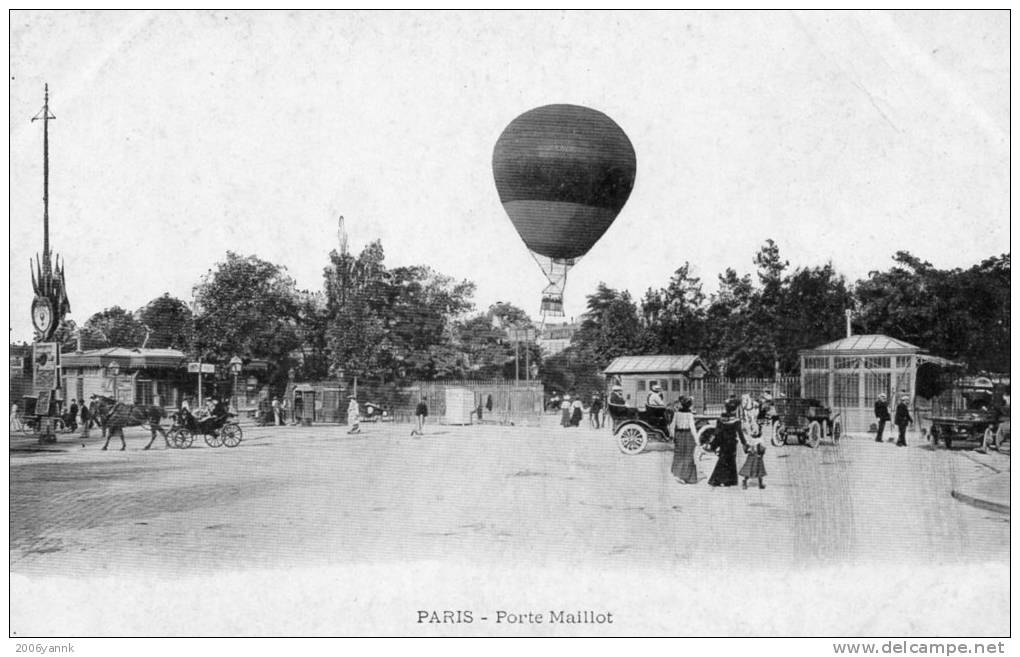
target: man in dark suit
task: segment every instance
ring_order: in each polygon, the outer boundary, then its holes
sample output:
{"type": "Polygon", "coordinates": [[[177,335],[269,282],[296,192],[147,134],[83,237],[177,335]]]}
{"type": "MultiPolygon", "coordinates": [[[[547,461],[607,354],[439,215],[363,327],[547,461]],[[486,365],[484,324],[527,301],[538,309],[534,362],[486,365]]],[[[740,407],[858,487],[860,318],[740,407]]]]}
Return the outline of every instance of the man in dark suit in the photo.
{"type": "Polygon", "coordinates": [[[896,408],[894,422],[898,428],[899,434],[897,442],[897,446],[906,446],[906,432],[908,425],[913,424],[913,420],[909,412],[908,405],[910,398],[904,394],[896,408]]]}
{"type": "Polygon", "coordinates": [[[875,416],[878,421],[878,427],[877,431],[876,442],[882,443],[883,435],[885,426],[891,419],[888,406],[887,397],[884,393],[878,395],[874,408],[875,416]]]}

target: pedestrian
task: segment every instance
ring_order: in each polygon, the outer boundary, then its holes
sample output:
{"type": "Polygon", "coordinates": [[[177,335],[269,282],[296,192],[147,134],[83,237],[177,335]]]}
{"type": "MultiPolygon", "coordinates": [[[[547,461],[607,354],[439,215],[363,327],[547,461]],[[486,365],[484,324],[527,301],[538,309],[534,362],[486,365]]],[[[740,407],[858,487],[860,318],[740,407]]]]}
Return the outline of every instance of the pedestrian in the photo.
{"type": "Polygon", "coordinates": [[[560,405],[561,413],[561,426],[566,427],[570,427],[571,398],[569,394],[564,394],[560,405]]]}
{"type": "Polygon", "coordinates": [[[696,447],[696,442],[694,436],[694,417],[692,411],[693,399],[682,395],[678,401],[679,406],[678,411],[674,414],[672,427],[674,439],[674,455],[671,471],[675,479],[682,484],[697,484],[697,470],[694,455],[696,447]]]}
{"type": "Polygon", "coordinates": [[[299,392],[295,393],[293,419],[292,424],[297,425],[299,424],[303,415],[304,402],[302,393],[299,392]]]}
{"type": "Polygon", "coordinates": [[[272,410],[276,426],[279,426],[281,423],[281,415],[282,411],[280,402],[278,397],[274,396],[272,402],[272,410]]]}
{"type": "Polygon", "coordinates": [[[76,431],[77,427],[77,418],[79,409],[76,400],[72,398],[69,406],[65,423],[69,431],[72,432],[76,431]]]}
{"type": "Polygon", "coordinates": [[[896,408],[894,422],[898,429],[898,439],[896,443],[897,446],[907,446],[906,441],[906,432],[908,425],[913,424],[913,420],[909,412],[908,404],[910,398],[906,395],[902,395],[899,403],[896,408]]]}
{"type": "Polygon", "coordinates": [[[360,412],[356,396],[352,395],[349,396],[348,413],[348,423],[349,427],[348,434],[355,434],[360,433],[360,412]]]}
{"type": "Polygon", "coordinates": [[[752,437],[745,446],[744,450],[747,456],[738,476],[743,477],[742,487],[746,490],[749,479],[757,478],[759,489],[766,489],[763,480],[767,473],[766,472],[763,459],[766,449],[760,437],[752,437]]]}
{"type": "Polygon", "coordinates": [[[79,410],[81,421],[81,438],[89,438],[90,420],[91,422],[89,408],[85,404],[83,399],[79,399],[79,410]]]}
{"type": "Polygon", "coordinates": [[[738,481],[738,474],[736,464],[736,456],[738,440],[741,444],[747,444],[743,434],[740,421],[736,416],[736,410],[739,404],[737,400],[731,399],[726,401],[724,413],[717,422],[716,431],[711,443],[711,449],[717,453],[718,459],[708,482],[710,486],[716,487],[720,486],[727,487],[736,485],[738,481]]]}
{"type": "Polygon", "coordinates": [[[598,392],[593,393],[590,409],[590,422],[595,429],[601,428],[601,420],[600,416],[602,411],[603,404],[600,396],[598,392]]]}
{"type": "Polygon", "coordinates": [[[580,397],[575,395],[571,405],[571,419],[570,423],[572,427],[579,427],[580,424],[583,418],[583,403],[580,397]]]}
{"type": "Polygon", "coordinates": [[[289,401],[285,396],[281,403],[280,409],[281,423],[284,425],[286,425],[288,421],[287,419],[289,414],[289,401]]]}
{"type": "Polygon", "coordinates": [[[420,437],[423,433],[423,429],[426,418],[428,416],[427,397],[422,395],[415,412],[417,423],[417,429],[412,431],[411,435],[420,437]]]}
{"type": "Polygon", "coordinates": [[[874,410],[875,416],[878,422],[877,429],[876,442],[881,443],[883,439],[883,435],[885,426],[891,419],[888,406],[886,393],[879,394],[874,406],[874,410]]]}

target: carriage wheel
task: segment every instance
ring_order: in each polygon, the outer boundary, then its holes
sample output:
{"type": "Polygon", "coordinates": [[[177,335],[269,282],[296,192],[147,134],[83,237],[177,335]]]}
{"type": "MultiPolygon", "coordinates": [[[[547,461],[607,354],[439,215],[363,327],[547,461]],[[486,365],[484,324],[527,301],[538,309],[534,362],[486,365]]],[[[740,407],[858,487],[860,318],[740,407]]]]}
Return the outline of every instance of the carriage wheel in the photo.
{"type": "Polygon", "coordinates": [[[807,444],[813,448],[817,447],[822,437],[822,428],[820,423],[816,421],[812,421],[808,426],[807,437],[807,444]]]}
{"type": "Polygon", "coordinates": [[[1001,447],[1004,441],[1008,440],[1006,432],[1003,429],[1001,425],[997,429],[995,433],[995,439],[997,447],[1001,447]]]}
{"type": "Polygon", "coordinates": [[[236,447],[241,443],[242,437],[242,431],[240,426],[234,423],[229,423],[222,428],[220,434],[223,444],[230,448],[236,447]]]}
{"type": "Polygon", "coordinates": [[[843,435],[843,429],[842,424],[840,420],[833,420],[831,427],[831,433],[834,445],[838,445],[840,440],[843,435]]]}
{"type": "Polygon", "coordinates": [[[983,436],[983,441],[982,446],[986,447],[993,444],[998,444],[993,442],[995,440],[996,436],[993,431],[991,425],[985,429],[983,436]]]}
{"type": "Polygon", "coordinates": [[[179,428],[173,433],[175,446],[182,449],[186,449],[192,445],[194,441],[194,436],[187,428],[179,428]]]}
{"type": "Polygon", "coordinates": [[[619,431],[616,436],[619,448],[624,454],[633,455],[640,453],[646,447],[648,440],[648,435],[644,428],[636,424],[628,424],[619,431]]]}
{"type": "Polygon", "coordinates": [[[785,432],[781,431],[777,421],[773,421],[768,424],[766,430],[762,433],[767,435],[772,445],[777,447],[784,446],[786,442],[786,437],[785,432]]]}
{"type": "Polygon", "coordinates": [[[214,434],[206,434],[204,438],[205,441],[208,446],[215,448],[221,447],[223,444],[222,438],[220,436],[218,432],[214,434]]]}

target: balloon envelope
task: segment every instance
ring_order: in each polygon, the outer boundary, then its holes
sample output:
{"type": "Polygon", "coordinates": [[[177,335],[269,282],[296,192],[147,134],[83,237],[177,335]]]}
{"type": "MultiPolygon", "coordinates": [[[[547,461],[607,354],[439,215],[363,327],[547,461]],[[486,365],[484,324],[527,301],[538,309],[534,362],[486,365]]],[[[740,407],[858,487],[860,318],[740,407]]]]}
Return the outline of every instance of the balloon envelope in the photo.
{"type": "Polygon", "coordinates": [[[540,107],[522,114],[509,124],[496,143],[493,156],[493,172],[500,199],[514,226],[529,249],[541,255],[560,260],[577,258],[585,254],[607,230],[626,202],[634,185],[636,170],[636,158],[633,146],[622,129],[605,114],[582,106],[560,104],[540,107]]]}

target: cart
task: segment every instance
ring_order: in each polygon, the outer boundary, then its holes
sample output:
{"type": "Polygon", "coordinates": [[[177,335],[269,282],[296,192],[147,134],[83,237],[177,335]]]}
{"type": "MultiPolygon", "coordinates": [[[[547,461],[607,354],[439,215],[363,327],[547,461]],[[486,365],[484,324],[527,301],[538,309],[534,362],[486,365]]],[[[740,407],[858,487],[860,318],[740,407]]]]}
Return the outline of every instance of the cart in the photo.
{"type": "Polygon", "coordinates": [[[943,411],[937,397],[933,402],[934,406],[931,416],[919,418],[929,424],[923,433],[934,449],[939,441],[943,441],[947,449],[951,448],[954,440],[973,440],[979,442],[982,448],[987,446],[1000,447],[1010,436],[1010,411],[1007,385],[993,382],[985,378],[980,378],[969,384],[958,384],[954,386],[966,403],[966,408],[943,411]]]}
{"type": "Polygon", "coordinates": [[[844,434],[839,412],[834,414],[817,400],[798,398],[781,398],[773,401],[771,421],[766,425],[764,430],[775,447],[790,444],[795,437],[799,444],[816,448],[823,438],[831,438],[833,445],[837,445],[844,434]]]}
{"type": "Polygon", "coordinates": [[[238,423],[232,419],[236,414],[228,413],[224,419],[214,421],[198,418],[187,412],[178,411],[172,414],[173,423],[167,434],[170,445],[176,448],[188,448],[193,444],[195,435],[202,434],[207,445],[214,448],[223,446],[236,447],[241,443],[243,434],[242,430],[238,423]]]}
{"type": "Polygon", "coordinates": [[[34,436],[43,444],[56,442],[56,434],[67,432],[67,427],[63,419],[55,413],[49,392],[44,391],[37,396],[23,396],[21,409],[11,418],[11,431],[34,436]]]}
{"type": "Polygon", "coordinates": [[[926,438],[931,444],[933,448],[938,446],[940,439],[947,449],[951,449],[954,440],[973,440],[979,442],[983,445],[992,445],[999,446],[1008,438],[1008,420],[1004,424],[996,411],[971,410],[949,415],[937,415],[928,417],[929,426],[926,430],[926,438]]]}

